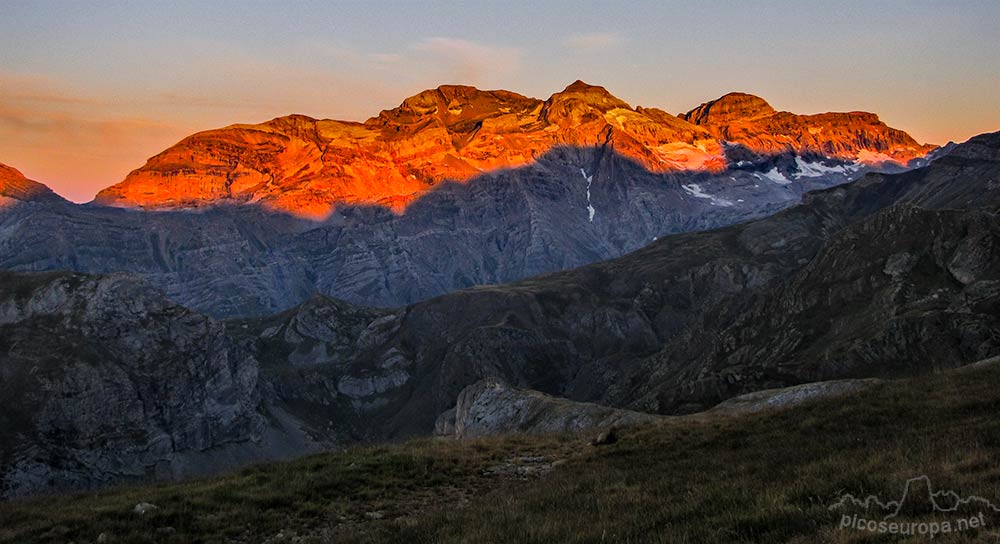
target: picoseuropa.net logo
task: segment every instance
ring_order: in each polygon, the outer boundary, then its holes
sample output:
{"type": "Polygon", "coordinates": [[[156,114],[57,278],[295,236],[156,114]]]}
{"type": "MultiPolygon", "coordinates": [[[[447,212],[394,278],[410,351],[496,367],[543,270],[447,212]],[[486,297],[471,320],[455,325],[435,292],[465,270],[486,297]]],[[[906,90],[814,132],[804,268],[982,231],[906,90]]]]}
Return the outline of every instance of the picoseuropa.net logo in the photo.
{"type": "Polygon", "coordinates": [[[934,537],[957,532],[982,529],[991,523],[991,517],[1000,512],[999,508],[987,499],[976,495],[964,496],[949,490],[934,490],[929,477],[923,475],[906,481],[899,499],[882,501],[879,497],[872,495],[860,498],[850,494],[843,495],[828,508],[840,514],[839,528],[843,530],[867,531],[872,533],[934,537]]]}

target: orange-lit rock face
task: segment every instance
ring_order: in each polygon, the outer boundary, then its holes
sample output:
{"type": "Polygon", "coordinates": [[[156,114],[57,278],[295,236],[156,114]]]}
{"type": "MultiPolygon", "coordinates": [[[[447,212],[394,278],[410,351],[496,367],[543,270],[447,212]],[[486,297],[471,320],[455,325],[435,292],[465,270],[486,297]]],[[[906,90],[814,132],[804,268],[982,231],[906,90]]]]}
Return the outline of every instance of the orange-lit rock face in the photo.
{"type": "MultiPolygon", "coordinates": [[[[222,203],[258,203],[268,208],[310,218],[325,218],[337,204],[375,204],[402,212],[410,202],[444,180],[463,181],[488,170],[525,165],[558,145],[586,146],[605,145],[657,172],[726,169],[726,161],[720,139],[739,141],[740,136],[761,148],[777,147],[752,127],[739,125],[744,118],[736,105],[702,106],[703,114],[681,118],[653,108],[633,108],[600,87],[577,82],[544,101],[505,91],[482,91],[468,86],[444,86],[421,93],[363,123],[313,119],[295,114],[257,125],[235,125],[192,135],[150,160],[118,184],[100,192],[96,199],[99,204],[153,208],[186,208],[222,203]],[[723,129],[715,121],[721,115],[728,122],[723,129]]],[[[840,117],[870,114],[826,114],[832,116],[817,133],[788,145],[815,145],[847,150],[840,142],[828,145],[823,134],[840,134],[840,117]]],[[[794,123],[791,114],[778,114],[767,127],[776,129],[794,123]]],[[[900,153],[898,148],[873,140],[875,147],[863,147],[873,152],[900,153]]],[[[880,127],[911,139],[903,133],[889,129],[870,116],[880,127]]]]}
{"type": "Polygon", "coordinates": [[[714,138],[742,145],[757,153],[770,154],[793,151],[797,153],[811,153],[867,163],[894,162],[904,164],[933,150],[935,146],[919,144],[905,132],[886,126],[875,114],[860,112],[801,115],[776,111],[760,97],[741,93],[730,93],[716,100],[704,104],[682,116],[685,120],[708,130],[714,138]]]}
{"type": "Polygon", "coordinates": [[[0,197],[22,201],[39,200],[53,201],[62,199],[43,184],[26,179],[21,172],[7,165],[0,164],[0,197]]]}

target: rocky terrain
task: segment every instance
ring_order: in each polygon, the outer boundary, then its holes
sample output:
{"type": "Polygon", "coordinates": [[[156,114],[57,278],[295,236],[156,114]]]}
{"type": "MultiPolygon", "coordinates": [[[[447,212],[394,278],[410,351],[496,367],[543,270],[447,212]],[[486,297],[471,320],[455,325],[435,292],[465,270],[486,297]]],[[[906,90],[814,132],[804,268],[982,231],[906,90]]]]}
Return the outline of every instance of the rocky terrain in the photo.
{"type": "Polygon", "coordinates": [[[653,415],[612,408],[595,404],[574,402],[533,391],[513,387],[495,378],[487,378],[465,388],[458,397],[455,409],[441,414],[435,426],[435,434],[461,439],[512,433],[533,434],[578,433],[599,429],[618,428],[656,422],[659,418],[653,415]]]}
{"type": "Polygon", "coordinates": [[[847,379],[813,382],[792,386],[756,391],[727,399],[709,410],[684,416],[659,416],[647,413],[620,409],[598,404],[568,400],[531,390],[511,386],[499,378],[490,377],[468,386],[458,396],[455,409],[442,413],[435,425],[435,435],[459,439],[504,435],[559,435],[607,437],[629,427],[682,422],[692,418],[696,420],[724,416],[732,416],[787,409],[818,399],[834,398],[852,394],[882,383],[879,379],[847,379]]]}
{"type": "MultiPolygon", "coordinates": [[[[450,85],[426,90],[362,123],[314,119],[296,114],[257,125],[236,125],[193,135],[151,159],[121,182],[98,193],[97,204],[155,209],[181,209],[222,204],[254,204],[301,217],[323,219],[341,205],[377,205],[400,213],[419,197],[446,181],[465,182],[486,172],[529,165],[559,147],[610,149],[654,173],[689,171],[721,172],[729,166],[731,146],[744,164],[759,162],[762,157],[789,153],[802,157],[837,159],[851,163],[890,163],[905,165],[934,149],[920,145],[905,133],[888,127],[873,114],[860,112],[802,116],[773,110],[763,99],[734,92],[678,117],[654,108],[634,108],[602,88],[577,81],[544,101],[507,91],[483,91],[473,87],[450,85]]],[[[808,167],[815,173],[845,168],[839,164],[808,167]]],[[[584,178],[596,174],[586,161],[579,161],[573,170],[585,169],[584,178]]]]}
{"type": "MultiPolygon", "coordinates": [[[[813,384],[736,399],[722,410],[617,430],[614,443],[590,447],[595,432],[487,437],[460,440],[420,439],[397,444],[350,448],[279,463],[263,463],[218,476],[151,485],[132,485],[81,494],[57,494],[0,502],[0,543],[128,542],[138,544],[348,542],[387,543],[476,541],[537,544],[581,540],[647,541],[654,532],[665,540],[729,544],[734,542],[854,542],[864,535],[843,529],[842,515],[880,516],[881,503],[856,504],[844,498],[873,496],[885,501],[902,497],[910,482],[977,498],[948,515],[985,515],[985,522],[978,528],[938,536],[935,541],[977,542],[994,540],[997,516],[983,501],[997,502],[988,482],[997,474],[994,460],[1000,452],[1000,425],[989,414],[1000,401],[998,358],[954,370],[897,380],[813,384]],[[975,447],[959,447],[973,437],[975,447]]],[[[934,519],[928,493],[914,493],[901,516],[905,521],[934,519]]],[[[939,494],[946,502],[954,493],[939,494]]]]}
{"type": "MultiPolygon", "coordinates": [[[[821,380],[894,376],[956,366],[997,354],[1000,325],[996,310],[997,208],[1000,204],[999,134],[974,138],[927,167],[902,174],[871,174],[856,183],[809,194],[804,203],[772,217],[712,231],[670,236],[618,259],[505,285],[477,287],[434,298],[371,320],[385,339],[370,343],[371,335],[354,335],[354,356],[299,370],[338,384],[365,383],[351,403],[366,412],[365,432],[390,438],[430,433],[441,414],[453,409],[464,388],[485,378],[498,377],[508,384],[574,400],[666,414],[694,412],[748,392],[821,380]]],[[[315,304],[334,305],[320,300],[263,325],[249,325],[241,341],[251,350],[278,364],[316,350],[314,339],[272,340],[277,335],[260,333],[315,314],[315,304]]]]}
{"type": "Polygon", "coordinates": [[[13,496],[55,488],[88,488],[121,481],[172,478],[215,472],[254,460],[301,454],[312,446],[294,426],[284,426],[281,413],[264,411],[258,362],[226,335],[223,325],[169,302],[145,284],[122,275],[98,277],[64,273],[16,274],[1,272],[0,281],[0,453],[2,496],[13,496]]]}
{"type": "MultiPolygon", "coordinates": [[[[996,217],[1000,201],[1000,134],[987,134],[958,146],[926,167],[899,174],[870,174],[854,183],[807,194],[802,204],[762,219],[715,230],[669,236],[617,259],[508,284],[466,289],[393,310],[368,308],[321,296],[274,316],[216,321],[168,301],[145,284],[119,275],[100,277],[62,273],[7,273],[0,284],[0,368],[4,377],[4,465],[6,495],[55,487],[96,485],[106,481],[185,474],[194,466],[206,471],[333,445],[391,440],[443,431],[459,435],[588,427],[647,417],[613,408],[670,414],[694,412],[746,393],[822,380],[898,376],[957,366],[1000,354],[1000,321],[997,310],[1000,233],[996,217]]],[[[13,210],[38,209],[38,203],[19,201],[13,210]]],[[[222,222],[228,216],[222,211],[204,216],[222,222]]],[[[130,218],[137,212],[108,210],[130,218]]]]}
{"type": "Polygon", "coordinates": [[[928,210],[910,205],[897,205],[847,228],[831,239],[809,263],[779,285],[740,300],[729,300],[708,311],[663,352],[651,357],[640,390],[650,391],[650,398],[630,405],[660,411],[699,409],[731,395],[780,384],[848,377],[895,376],[953,367],[1000,353],[1000,229],[995,210],[928,210]],[[699,338],[713,338],[711,343],[692,341],[699,338]]]}

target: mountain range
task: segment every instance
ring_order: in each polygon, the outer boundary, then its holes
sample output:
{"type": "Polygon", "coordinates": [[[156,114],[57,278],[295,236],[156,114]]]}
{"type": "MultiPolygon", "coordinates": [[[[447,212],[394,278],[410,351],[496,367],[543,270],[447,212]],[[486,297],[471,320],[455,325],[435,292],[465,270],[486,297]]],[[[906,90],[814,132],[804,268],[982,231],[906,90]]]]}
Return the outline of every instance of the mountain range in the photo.
{"type": "Polygon", "coordinates": [[[471,286],[503,283],[617,257],[670,234],[720,227],[767,216],[798,202],[803,193],[844,183],[871,171],[895,172],[922,165],[941,152],[883,124],[875,115],[861,112],[803,115],[776,111],[758,97],[733,92],[678,116],[654,108],[632,107],[604,89],[577,81],[544,101],[505,91],[482,91],[466,86],[444,86],[421,93],[363,123],[286,116],[258,125],[235,125],[192,135],[160,154],[85,205],[66,203],[42,186],[34,186],[9,167],[1,184],[8,203],[0,217],[0,268],[24,271],[63,270],[102,274],[128,271],[163,290],[171,300],[218,318],[260,316],[287,310],[319,293],[368,306],[398,307],[471,286]]]}
{"type": "Polygon", "coordinates": [[[257,203],[271,210],[317,219],[326,218],[338,205],[378,205],[401,213],[415,200],[445,181],[467,181],[486,172],[529,165],[558,147],[600,147],[630,158],[652,173],[725,170],[734,155],[747,154],[747,158],[785,153],[872,163],[890,162],[904,165],[934,149],[919,144],[904,132],[887,127],[876,115],[858,112],[804,116],[776,111],[760,97],[733,92],[678,117],[654,108],[634,108],[602,88],[577,81],[544,101],[507,91],[482,91],[468,86],[443,86],[420,93],[362,123],[314,119],[296,114],[257,125],[237,125],[192,135],[156,156],[119,183],[100,192],[95,201],[107,205],[156,209],[180,209],[227,203],[257,203]]]}
{"type": "MultiPolygon", "coordinates": [[[[50,197],[6,198],[0,221],[0,264],[6,271],[0,283],[0,367],[5,384],[1,400],[0,473],[7,497],[50,489],[175,476],[360,442],[375,442],[463,429],[519,431],[525,420],[498,417],[498,403],[558,404],[558,409],[533,411],[531,427],[564,426],[576,403],[599,403],[618,412],[580,404],[578,411],[595,422],[642,418],[636,411],[665,415],[695,412],[744,393],[823,380],[898,376],[957,366],[1000,354],[1000,132],[909,160],[909,171],[844,175],[859,159],[798,149],[770,148],[785,141],[756,126],[781,126],[787,118],[740,94],[685,114],[717,134],[748,139],[738,146],[725,145],[726,168],[660,171],[615,146],[558,144],[525,165],[440,184],[399,209],[377,202],[337,209],[321,222],[256,206],[211,206],[205,211],[141,211],[47,201],[50,197]],[[426,270],[447,271],[452,281],[432,289],[407,291],[418,302],[394,308],[377,308],[328,297],[315,262],[337,269],[353,261],[328,250],[348,247],[358,256],[406,255],[380,262],[383,284],[406,285],[426,270]],[[617,258],[498,285],[478,285],[480,276],[455,279],[453,263],[501,266],[509,255],[559,270],[577,262],[556,257],[564,244],[595,262],[614,250],[617,258]],[[218,301],[264,292],[302,270],[301,304],[281,308],[295,297],[222,305],[218,301]],[[204,270],[221,267],[198,284],[161,279],[199,259],[204,270]],[[734,215],[739,191],[759,196],[752,211],[734,215]],[[39,270],[102,268],[99,272],[137,272],[145,278],[39,270]],[[227,273],[254,286],[245,291],[219,289],[227,273]],[[226,319],[221,321],[183,306],[185,296],[226,319]],[[507,239],[511,254],[470,244],[507,239]],[[465,225],[480,225],[475,235],[460,234],[465,225]],[[591,184],[591,218],[584,183],[591,184]]],[[[356,299],[384,292],[356,274],[344,277],[356,299]]],[[[861,150],[893,157],[893,148],[861,150]]]]}

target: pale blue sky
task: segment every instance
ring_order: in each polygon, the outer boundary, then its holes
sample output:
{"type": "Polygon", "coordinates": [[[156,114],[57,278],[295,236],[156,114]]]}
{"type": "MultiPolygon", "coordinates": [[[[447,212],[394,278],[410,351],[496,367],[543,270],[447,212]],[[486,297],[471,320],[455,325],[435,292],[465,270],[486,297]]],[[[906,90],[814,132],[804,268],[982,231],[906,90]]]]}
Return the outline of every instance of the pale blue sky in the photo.
{"type": "Polygon", "coordinates": [[[734,89],[759,94],[777,108],[802,113],[867,109],[922,141],[941,143],[1000,128],[1000,2],[777,1],[767,2],[184,2],[62,2],[5,0],[0,18],[0,159],[76,200],[85,200],[187,133],[237,122],[257,122],[288,113],[362,120],[423,89],[445,83],[464,83],[486,88],[504,88],[543,99],[576,79],[603,85],[631,104],[682,112],[734,89]]]}

